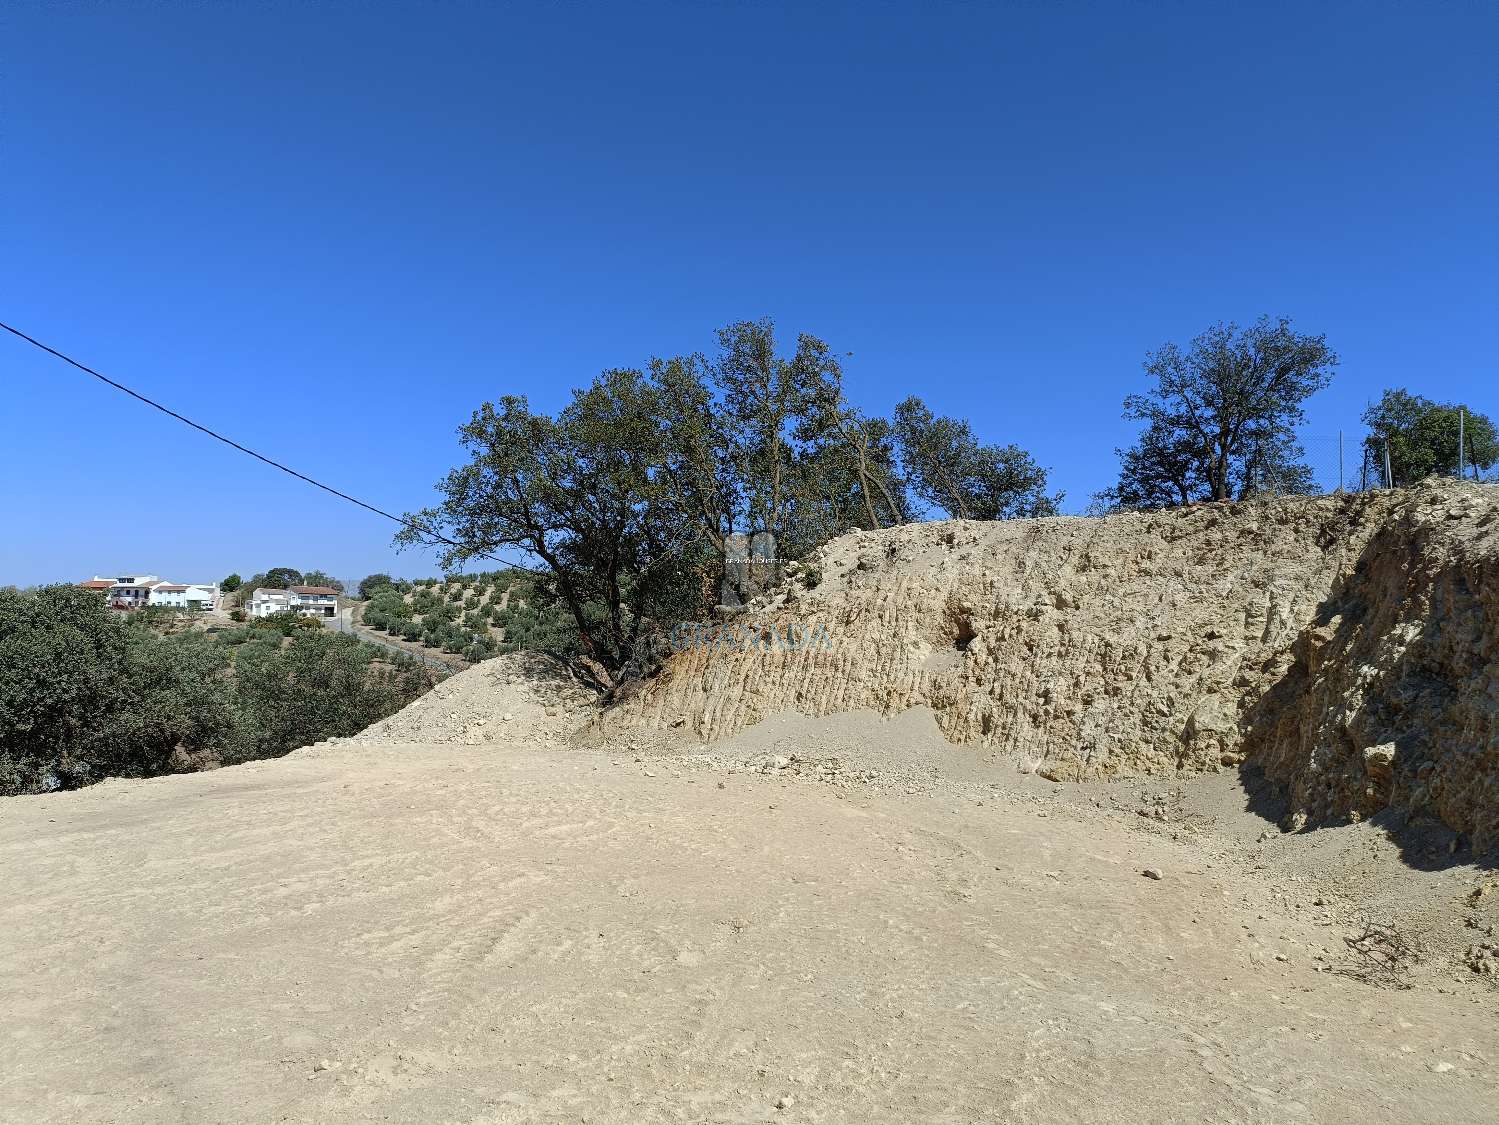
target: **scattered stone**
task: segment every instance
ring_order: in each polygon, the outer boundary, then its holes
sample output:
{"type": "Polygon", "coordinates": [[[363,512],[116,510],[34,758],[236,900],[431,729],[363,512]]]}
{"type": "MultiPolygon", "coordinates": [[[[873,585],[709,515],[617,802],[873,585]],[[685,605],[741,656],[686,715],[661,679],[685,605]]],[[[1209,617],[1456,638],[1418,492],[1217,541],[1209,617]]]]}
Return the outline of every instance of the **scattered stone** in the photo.
{"type": "Polygon", "coordinates": [[[778,1110],[783,1110],[791,1108],[794,1104],[794,1098],[789,1095],[782,1095],[775,1100],[774,1107],[778,1110]]]}
{"type": "Polygon", "coordinates": [[[1141,874],[1146,878],[1159,881],[1163,878],[1163,873],[1158,869],[1153,867],[1149,867],[1142,870],[1141,874]]]}

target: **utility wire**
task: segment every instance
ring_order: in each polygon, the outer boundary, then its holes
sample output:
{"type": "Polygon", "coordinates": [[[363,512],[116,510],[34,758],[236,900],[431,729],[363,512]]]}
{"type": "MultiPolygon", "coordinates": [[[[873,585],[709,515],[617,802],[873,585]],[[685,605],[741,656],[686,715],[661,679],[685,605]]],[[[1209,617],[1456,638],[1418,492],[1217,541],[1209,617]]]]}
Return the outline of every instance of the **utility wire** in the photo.
{"type": "MultiPolygon", "coordinates": [[[[208,436],[306,483],[439,542],[462,550],[463,545],[427,527],[401,516],[391,513],[328,485],[243,445],[211,429],[196,422],[5,323],[0,321],[0,328],[77,369],[208,436]]],[[[508,567],[540,573],[529,567],[510,562],[485,552],[476,552],[479,556],[508,567]]]]}

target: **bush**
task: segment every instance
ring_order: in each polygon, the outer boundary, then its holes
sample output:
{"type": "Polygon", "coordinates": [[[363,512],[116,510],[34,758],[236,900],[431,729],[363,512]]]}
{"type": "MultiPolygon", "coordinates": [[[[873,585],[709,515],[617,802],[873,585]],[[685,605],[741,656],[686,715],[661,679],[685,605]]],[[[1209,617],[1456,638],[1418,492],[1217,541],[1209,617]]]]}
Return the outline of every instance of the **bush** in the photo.
{"type": "Polygon", "coordinates": [[[382,590],[394,587],[395,581],[389,574],[377,573],[365,577],[359,584],[357,592],[359,597],[364,600],[369,600],[382,590]]]}
{"type": "Polygon", "coordinates": [[[226,650],[204,634],[160,637],[138,623],[114,618],[93,592],[57,585],[25,593],[0,590],[0,792],[14,793],[78,787],[108,776],[142,777],[170,770],[179,749],[219,749],[231,740],[233,722],[222,679],[227,663],[226,650]]]}
{"type": "Polygon", "coordinates": [[[285,637],[299,631],[323,629],[319,618],[290,611],[282,611],[263,617],[254,619],[251,623],[254,628],[279,631],[285,637]]]}
{"type": "Polygon", "coordinates": [[[405,619],[411,617],[412,609],[400,593],[392,588],[387,588],[378,592],[367,604],[364,611],[367,620],[371,612],[375,612],[399,619],[405,619]]]}
{"type": "Polygon", "coordinates": [[[232,608],[229,613],[231,620],[238,622],[243,622],[247,620],[247,616],[246,611],[240,608],[232,608]]]}
{"type": "Polygon", "coordinates": [[[267,652],[242,649],[236,663],[240,709],[236,753],[239,760],[277,756],[311,742],[352,735],[394,712],[424,693],[431,684],[426,672],[414,660],[387,661],[379,650],[348,636],[325,631],[295,635],[288,645],[267,652]]]}

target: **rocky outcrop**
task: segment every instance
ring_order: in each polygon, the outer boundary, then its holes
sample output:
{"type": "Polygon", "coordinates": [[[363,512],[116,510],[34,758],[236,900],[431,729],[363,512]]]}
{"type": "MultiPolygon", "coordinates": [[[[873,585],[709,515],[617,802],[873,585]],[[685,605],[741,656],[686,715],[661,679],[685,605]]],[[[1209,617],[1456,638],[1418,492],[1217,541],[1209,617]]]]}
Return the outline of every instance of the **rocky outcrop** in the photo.
{"type": "Polygon", "coordinates": [[[751,603],[730,634],[698,634],[656,678],[596,720],[601,727],[669,727],[714,741],[781,710],[821,715],[867,708],[888,714],[927,705],[948,739],[990,756],[1029,757],[1056,780],[1218,769],[1256,753],[1308,818],[1370,813],[1387,802],[1434,809],[1460,831],[1491,834],[1495,776],[1495,532],[1499,489],[1432,481],[1407,491],[1217,504],[1159,513],[989,523],[946,521],[843,536],[830,543],[772,597],[751,603]]]}
{"type": "Polygon", "coordinates": [[[1388,808],[1409,815],[1433,815],[1471,839],[1478,851],[1499,842],[1499,504],[1491,487],[1450,485],[1412,490],[1375,530],[1349,578],[1331,593],[1293,645],[1293,663],[1285,678],[1252,707],[1245,746],[1270,776],[1286,784],[1291,802],[1290,827],[1374,815],[1388,808]]]}

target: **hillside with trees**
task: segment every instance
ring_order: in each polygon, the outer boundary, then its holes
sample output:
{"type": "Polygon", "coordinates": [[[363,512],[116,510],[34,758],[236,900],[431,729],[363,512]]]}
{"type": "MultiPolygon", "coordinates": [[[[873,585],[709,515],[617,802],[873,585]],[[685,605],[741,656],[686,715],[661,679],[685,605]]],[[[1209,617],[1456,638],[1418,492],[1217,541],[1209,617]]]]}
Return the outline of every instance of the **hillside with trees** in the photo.
{"type": "Polygon", "coordinates": [[[576,636],[567,617],[528,572],[511,569],[406,581],[375,574],[363,581],[360,588],[370,593],[360,612],[364,626],[473,664],[496,655],[531,649],[569,658],[577,653],[576,636]]]}
{"type": "MultiPolygon", "coordinates": [[[[604,371],[554,416],[534,411],[524,397],[506,396],[481,406],[458,432],[469,459],[437,484],[443,503],[412,515],[398,543],[442,546],[441,565],[453,569],[508,549],[537,560],[531,601],[568,617],[579,667],[605,693],[649,668],[661,653],[664,633],[676,622],[704,618],[719,605],[740,605],[755,595],[765,579],[849,528],[878,529],[928,517],[991,518],[1055,513],[1063,497],[1047,490],[1047,472],[1018,446],[983,444],[965,422],[937,415],[916,397],[903,402],[893,418],[870,416],[845,394],[841,361],[824,341],[803,333],[789,354],[780,351],[770,320],[733,323],[719,332],[717,352],[653,359],[644,369],[618,368],[604,371]]],[[[451,622],[454,645],[479,643],[485,632],[451,622]]],[[[449,597],[438,613],[453,612],[449,597]]]]}

